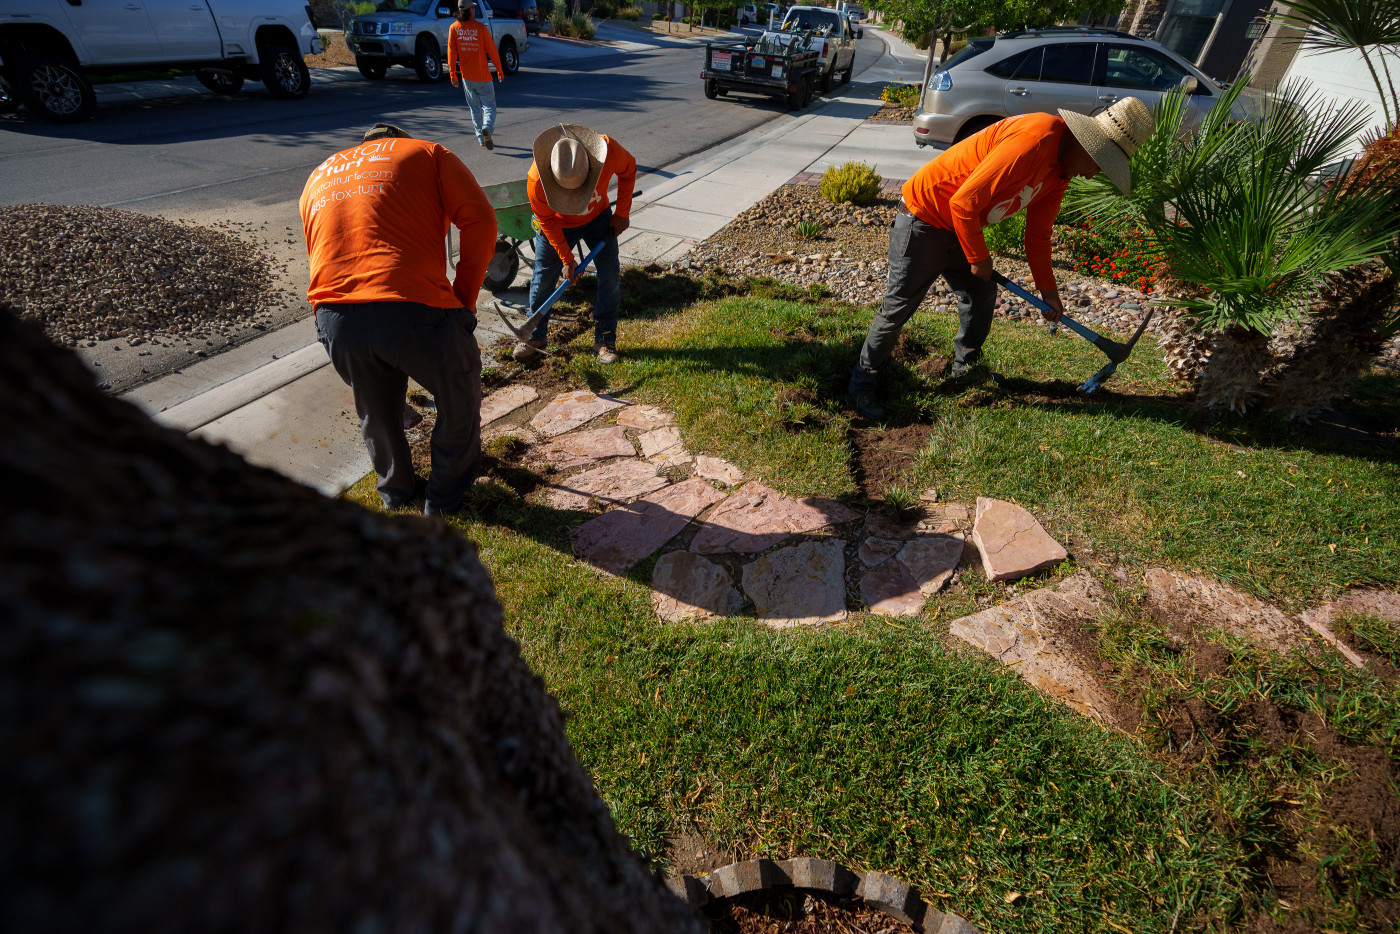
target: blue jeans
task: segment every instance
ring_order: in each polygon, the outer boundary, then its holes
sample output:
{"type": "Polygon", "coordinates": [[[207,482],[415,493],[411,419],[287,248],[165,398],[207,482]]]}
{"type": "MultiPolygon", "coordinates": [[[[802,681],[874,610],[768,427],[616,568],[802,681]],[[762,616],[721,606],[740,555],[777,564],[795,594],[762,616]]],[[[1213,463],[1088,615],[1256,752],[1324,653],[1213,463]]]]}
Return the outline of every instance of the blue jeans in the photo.
{"type": "MultiPolygon", "coordinates": [[[[618,240],[611,230],[612,211],[607,208],[597,217],[578,227],[565,228],[564,236],[571,249],[581,241],[590,249],[600,242],[605,244],[593,262],[598,282],[594,309],[596,345],[614,346],[620,301],[620,269],[618,240]]],[[[554,291],[562,275],[563,262],[542,232],[534,240],[535,261],[529,291],[529,305],[532,313],[540,307],[554,291]]],[[[537,341],[543,341],[547,338],[548,320],[547,314],[536,326],[530,337],[537,341]]]]}
{"type": "Polygon", "coordinates": [[[494,131],[496,112],[496,99],[493,79],[482,82],[462,80],[462,85],[465,98],[471,114],[476,135],[479,142],[483,141],[483,131],[494,131]]]}

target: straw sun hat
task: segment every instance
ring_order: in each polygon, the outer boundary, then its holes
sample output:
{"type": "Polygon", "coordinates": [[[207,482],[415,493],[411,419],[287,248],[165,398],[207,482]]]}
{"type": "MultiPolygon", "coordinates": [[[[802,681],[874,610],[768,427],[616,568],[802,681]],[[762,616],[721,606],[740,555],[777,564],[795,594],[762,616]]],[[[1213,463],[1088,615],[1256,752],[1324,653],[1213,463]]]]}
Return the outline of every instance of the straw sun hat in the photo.
{"type": "Polygon", "coordinates": [[[1130,158],[1155,130],[1155,120],[1149,108],[1138,98],[1126,97],[1092,118],[1064,109],[1058,111],[1076,138],[1117,188],[1125,194],[1129,194],[1131,190],[1130,158]]]}
{"type": "Polygon", "coordinates": [[[562,215],[580,215],[585,213],[592,198],[607,155],[607,141],[600,135],[584,126],[575,124],[558,124],[544,131],[535,140],[533,146],[534,159],[549,208],[562,215]]]}

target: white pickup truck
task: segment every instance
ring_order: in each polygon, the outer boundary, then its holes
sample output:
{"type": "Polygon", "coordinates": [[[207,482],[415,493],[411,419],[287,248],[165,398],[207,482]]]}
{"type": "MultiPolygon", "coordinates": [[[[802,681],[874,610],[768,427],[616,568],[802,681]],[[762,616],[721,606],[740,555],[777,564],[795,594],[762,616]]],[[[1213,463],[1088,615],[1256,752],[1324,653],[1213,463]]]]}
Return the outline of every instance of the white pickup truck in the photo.
{"type": "Polygon", "coordinates": [[[804,32],[809,34],[806,49],[818,51],[820,55],[818,81],[821,92],[829,92],[836,83],[849,83],[853,73],[856,40],[850,23],[846,16],[829,7],[803,6],[792,6],[784,13],[782,32],[804,32]]]}
{"type": "MultiPolygon", "coordinates": [[[[411,65],[423,83],[437,83],[445,77],[445,55],[450,27],[455,20],[457,0],[383,0],[376,12],[353,17],[347,29],[346,39],[361,74],[372,81],[382,79],[391,65],[411,65]]],[[[506,74],[514,74],[519,68],[520,54],[528,49],[528,38],[524,20],[495,16],[486,0],[475,0],[475,17],[487,25],[499,51],[500,60],[506,74]]]]}
{"type": "Polygon", "coordinates": [[[262,81],[275,97],[300,99],[310,91],[310,77],[303,56],[322,52],[310,6],[302,0],[0,0],[0,111],[22,105],[50,120],[71,123],[89,119],[95,111],[95,95],[88,75],[150,69],[193,68],[203,85],[226,95],[239,91],[246,77],[262,81]]]}

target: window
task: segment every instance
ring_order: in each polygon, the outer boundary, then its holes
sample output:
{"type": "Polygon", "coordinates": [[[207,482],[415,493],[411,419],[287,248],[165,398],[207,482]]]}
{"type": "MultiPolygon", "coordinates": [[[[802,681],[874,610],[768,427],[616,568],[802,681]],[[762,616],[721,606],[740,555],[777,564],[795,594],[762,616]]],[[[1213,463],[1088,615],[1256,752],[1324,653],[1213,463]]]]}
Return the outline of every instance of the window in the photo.
{"type": "Polygon", "coordinates": [[[802,29],[806,28],[825,35],[839,35],[841,18],[834,11],[816,10],[799,10],[790,14],[782,27],[786,30],[802,29]]]}
{"type": "Polygon", "coordinates": [[[1106,47],[1105,85],[1118,88],[1165,91],[1177,86],[1183,78],[1191,74],[1187,69],[1167,56],[1155,50],[1143,47],[1111,45],[1106,47]]]}
{"type": "Polygon", "coordinates": [[[1091,84],[1094,71],[1094,53],[1097,43],[1075,43],[1045,46],[1040,81],[1075,84],[1091,84]]]}
{"type": "MultiPolygon", "coordinates": [[[[1040,50],[1042,49],[1036,48],[1015,54],[986,68],[987,72],[998,77],[1009,79],[1015,77],[1022,64],[1034,54],[1036,58],[1034,66],[1038,75],[1040,50]]],[[[950,67],[955,62],[951,62],[945,67],[950,67]]]]}

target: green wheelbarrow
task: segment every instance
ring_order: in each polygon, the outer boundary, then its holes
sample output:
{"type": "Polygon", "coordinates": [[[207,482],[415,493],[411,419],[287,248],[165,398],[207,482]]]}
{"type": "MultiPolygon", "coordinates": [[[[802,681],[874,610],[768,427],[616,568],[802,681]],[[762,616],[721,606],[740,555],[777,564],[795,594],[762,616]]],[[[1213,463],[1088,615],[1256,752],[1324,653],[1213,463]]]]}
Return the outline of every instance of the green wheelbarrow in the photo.
{"type": "Polygon", "coordinates": [[[495,294],[511,287],[522,263],[521,245],[534,242],[535,231],[532,225],[532,213],[527,196],[525,179],[501,184],[483,186],[483,190],[494,209],[498,228],[498,238],[492,258],[488,266],[484,283],[485,288],[495,294]]]}

